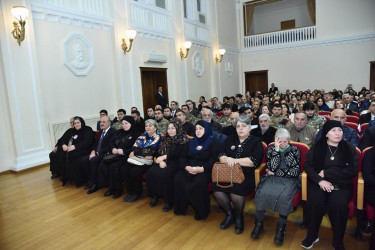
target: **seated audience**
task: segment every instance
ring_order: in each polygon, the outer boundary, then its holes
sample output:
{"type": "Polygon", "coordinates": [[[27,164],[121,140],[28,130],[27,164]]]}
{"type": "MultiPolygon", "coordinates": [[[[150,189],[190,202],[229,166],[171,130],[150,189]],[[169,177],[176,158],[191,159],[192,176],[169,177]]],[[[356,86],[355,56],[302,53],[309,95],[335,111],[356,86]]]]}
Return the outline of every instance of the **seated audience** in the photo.
{"type": "Polygon", "coordinates": [[[138,200],[142,194],[143,190],[142,175],[146,173],[152,163],[152,160],[156,153],[162,140],[162,136],[157,130],[157,124],[154,120],[150,119],[145,121],[145,132],[140,136],[137,139],[133,146],[133,151],[129,154],[129,158],[134,159],[135,155],[137,158],[137,165],[128,161],[124,168],[124,173],[125,185],[129,194],[122,200],[125,202],[134,202],[138,200]]]}
{"type": "Polygon", "coordinates": [[[330,107],[326,104],[324,98],[319,97],[316,101],[316,105],[318,106],[320,112],[321,111],[328,111],[328,112],[330,111],[330,107]]]}
{"type": "Polygon", "coordinates": [[[345,105],[346,109],[351,110],[353,112],[357,112],[357,113],[359,112],[358,103],[353,101],[350,96],[350,94],[345,93],[347,94],[342,95],[342,99],[345,105]]]}
{"type": "Polygon", "coordinates": [[[334,107],[334,109],[341,109],[345,111],[346,113],[346,115],[353,115],[353,114],[352,110],[346,108],[345,104],[343,100],[339,99],[340,100],[336,100],[334,107]]]}
{"type": "Polygon", "coordinates": [[[199,113],[198,109],[195,107],[195,103],[191,100],[187,100],[186,102],[186,106],[187,105],[189,109],[189,113],[194,116],[197,117],[199,113]]]}
{"type": "Polygon", "coordinates": [[[222,110],[223,114],[218,120],[218,121],[223,128],[231,125],[230,119],[230,115],[232,112],[232,111],[229,104],[225,103],[222,106],[222,110]]]}
{"type": "Polygon", "coordinates": [[[303,111],[306,113],[307,117],[307,125],[311,126],[312,127],[317,131],[319,131],[322,127],[324,124],[326,120],[321,116],[317,114],[314,103],[310,102],[306,103],[305,103],[303,107],[303,111]]]}
{"type": "Polygon", "coordinates": [[[290,113],[288,105],[285,103],[281,103],[282,109],[282,115],[285,117],[289,118],[289,117],[291,113],[290,113]]]}
{"type": "Polygon", "coordinates": [[[131,111],[131,115],[133,118],[135,122],[135,124],[134,126],[138,133],[144,133],[145,131],[145,123],[144,119],[140,116],[140,112],[137,110],[133,110],[135,111],[131,111]]]}
{"type": "Polygon", "coordinates": [[[289,124],[286,128],[289,132],[291,136],[290,140],[303,143],[310,147],[314,144],[314,142],[316,135],[316,130],[308,125],[307,124],[307,116],[305,113],[298,111],[300,112],[295,113],[294,119],[294,123],[293,124],[289,124]]]}
{"type": "MultiPolygon", "coordinates": [[[[189,141],[185,132],[182,128],[181,123],[178,119],[172,118],[168,126],[167,132],[163,141],[162,141],[158,150],[157,157],[155,162],[148,171],[146,177],[146,182],[148,193],[152,198],[150,205],[152,207],[156,206],[159,197],[164,197],[165,203],[163,210],[165,212],[169,211],[174,206],[174,195],[175,197],[173,181],[175,174],[179,168],[179,160],[185,146],[189,141]]],[[[182,111],[177,111],[177,117],[180,112],[183,113],[182,111]]]]}
{"type": "Polygon", "coordinates": [[[274,137],[277,130],[273,127],[270,126],[271,122],[269,115],[265,114],[261,114],[259,117],[259,126],[256,128],[251,130],[251,135],[255,136],[259,138],[268,145],[269,144],[274,141],[274,137]]]}
{"type": "Polygon", "coordinates": [[[232,112],[230,116],[231,126],[224,127],[222,131],[223,134],[228,136],[236,133],[236,118],[239,117],[239,112],[232,112]]]}
{"type": "Polygon", "coordinates": [[[257,239],[263,231],[263,225],[266,210],[269,209],[280,214],[274,239],[274,243],[281,246],[283,243],[286,230],[287,217],[293,210],[292,201],[294,196],[298,190],[299,177],[300,171],[300,152],[298,148],[289,144],[290,138],[289,132],[284,127],[277,130],[275,137],[275,144],[269,147],[266,152],[267,174],[262,179],[257,187],[254,201],[256,208],[256,219],[254,228],[251,234],[252,239],[257,239]]]}
{"type": "Polygon", "coordinates": [[[176,118],[180,121],[181,125],[182,128],[185,133],[190,136],[194,136],[195,134],[195,129],[194,125],[189,122],[186,120],[186,116],[184,112],[182,110],[178,110],[176,113],[176,118]]]}
{"type": "Polygon", "coordinates": [[[322,137],[310,150],[307,154],[304,167],[309,179],[307,192],[308,201],[307,203],[308,229],[306,238],[302,242],[302,248],[309,249],[320,240],[318,234],[323,215],[327,212],[330,220],[333,231],[333,240],[332,245],[337,249],[344,249],[343,237],[344,238],[349,211],[348,204],[353,195],[353,183],[352,178],[357,175],[359,159],[354,145],[346,142],[343,138],[343,131],[342,124],[338,121],[331,120],[326,122],[323,128],[322,137]]]}
{"type": "MultiPolygon", "coordinates": [[[[226,214],[224,221],[220,225],[220,229],[227,229],[234,221],[235,225],[235,232],[238,234],[242,233],[244,229],[244,221],[243,212],[246,200],[245,197],[254,191],[255,185],[254,169],[260,165],[263,155],[263,148],[262,143],[259,138],[250,135],[251,129],[251,119],[246,115],[240,115],[236,120],[236,134],[233,134],[227,138],[223,146],[223,150],[219,155],[219,159],[221,163],[226,163],[232,167],[237,163],[241,165],[245,178],[244,182],[240,184],[233,184],[233,187],[227,188],[220,187],[213,182],[212,185],[214,196],[219,204],[226,214]]],[[[219,183],[223,185],[228,185],[228,183],[219,183]]]]}
{"type": "Polygon", "coordinates": [[[114,120],[112,124],[112,128],[116,129],[114,130],[118,130],[122,129],[122,124],[121,122],[125,115],[126,115],[126,111],[123,109],[119,109],[117,112],[117,116],[114,120]]]}
{"type": "Polygon", "coordinates": [[[63,138],[62,143],[62,155],[61,159],[63,160],[62,176],[63,186],[65,186],[69,180],[74,181],[77,187],[81,186],[87,179],[81,166],[81,158],[89,153],[93,144],[94,140],[94,133],[91,127],[85,125],[85,121],[80,117],[73,117],[74,128],[67,133],[66,137],[63,138]]]}
{"type": "Polygon", "coordinates": [[[151,107],[150,106],[147,110],[147,118],[145,119],[155,119],[154,113],[154,109],[151,107]]]}
{"type": "Polygon", "coordinates": [[[161,134],[165,135],[166,134],[169,122],[168,120],[164,118],[163,113],[161,109],[158,109],[154,111],[155,120],[157,124],[158,130],[161,134]]]}
{"type": "Polygon", "coordinates": [[[369,125],[369,127],[367,127],[360,141],[360,145],[359,147],[362,151],[366,148],[371,146],[375,146],[375,121],[373,126],[372,122],[369,125]]]}
{"type": "Polygon", "coordinates": [[[186,117],[186,121],[192,124],[195,124],[199,119],[193,115],[191,113],[190,115],[189,107],[186,105],[182,105],[181,108],[181,110],[185,113],[186,117]]]}
{"type": "Polygon", "coordinates": [[[195,126],[195,132],[196,136],[186,145],[181,156],[181,162],[179,166],[180,167],[174,178],[175,196],[175,202],[174,213],[177,215],[185,215],[188,205],[191,204],[195,211],[195,220],[205,220],[208,216],[210,212],[210,195],[208,187],[208,184],[211,178],[211,170],[215,161],[217,158],[217,153],[215,150],[215,143],[212,137],[212,130],[210,124],[200,119],[195,126]]]}
{"type": "Polygon", "coordinates": [[[173,116],[171,116],[172,112],[171,108],[167,107],[163,109],[164,118],[168,120],[171,120],[169,119],[173,116]]]}
{"type": "Polygon", "coordinates": [[[271,120],[271,126],[277,129],[286,127],[287,124],[290,123],[288,118],[282,115],[282,108],[280,104],[274,104],[272,110],[272,116],[270,116],[271,120]]]}
{"type": "Polygon", "coordinates": [[[81,159],[81,163],[83,168],[87,175],[89,180],[88,184],[85,187],[85,189],[89,189],[86,194],[90,194],[95,192],[98,190],[97,179],[98,168],[104,156],[110,151],[109,144],[113,135],[116,130],[112,127],[110,127],[110,119],[107,115],[100,118],[100,123],[101,129],[99,132],[97,140],[92,148],[91,153],[85,156],[81,159]]]}
{"type": "Polygon", "coordinates": [[[212,119],[213,117],[213,113],[210,109],[203,107],[202,110],[202,116],[203,120],[204,120],[210,124],[213,131],[220,132],[222,131],[222,126],[217,122],[212,119]]]}
{"type": "Polygon", "coordinates": [[[370,121],[375,120],[375,101],[371,101],[371,102],[368,109],[368,113],[364,114],[361,115],[359,120],[359,124],[369,123],[370,121]]]}
{"type": "MultiPolygon", "coordinates": [[[[107,110],[103,110],[105,109],[101,110],[99,114],[101,119],[102,116],[108,116],[108,114],[107,110]]],[[[95,130],[99,131],[100,129],[100,118],[97,122],[97,129],[95,130]]],[[[111,121],[111,126],[113,124],[111,121]]]]}

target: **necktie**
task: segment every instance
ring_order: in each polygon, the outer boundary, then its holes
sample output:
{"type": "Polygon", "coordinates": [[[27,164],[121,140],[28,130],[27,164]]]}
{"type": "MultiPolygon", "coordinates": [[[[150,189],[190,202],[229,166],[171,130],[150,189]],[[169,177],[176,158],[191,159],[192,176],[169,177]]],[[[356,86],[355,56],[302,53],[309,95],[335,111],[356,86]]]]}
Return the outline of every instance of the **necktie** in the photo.
{"type": "Polygon", "coordinates": [[[99,140],[98,146],[96,151],[99,152],[100,151],[102,142],[105,135],[105,132],[103,132],[99,140]]]}

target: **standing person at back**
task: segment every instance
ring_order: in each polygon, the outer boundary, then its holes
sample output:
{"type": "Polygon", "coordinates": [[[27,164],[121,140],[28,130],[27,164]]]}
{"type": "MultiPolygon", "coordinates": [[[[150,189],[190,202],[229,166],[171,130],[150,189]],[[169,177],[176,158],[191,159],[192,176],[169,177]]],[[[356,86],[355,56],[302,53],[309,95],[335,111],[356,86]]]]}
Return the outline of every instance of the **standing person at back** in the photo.
{"type": "Polygon", "coordinates": [[[157,89],[157,93],[155,95],[156,100],[158,105],[161,105],[163,109],[167,106],[167,101],[163,94],[163,90],[161,86],[160,85],[157,89]]]}

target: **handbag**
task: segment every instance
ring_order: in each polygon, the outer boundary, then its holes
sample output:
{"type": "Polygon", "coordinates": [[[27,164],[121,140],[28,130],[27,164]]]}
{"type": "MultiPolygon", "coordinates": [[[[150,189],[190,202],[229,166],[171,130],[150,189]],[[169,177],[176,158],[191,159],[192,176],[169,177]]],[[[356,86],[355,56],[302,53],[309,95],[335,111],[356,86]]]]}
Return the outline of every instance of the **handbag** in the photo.
{"type": "Polygon", "coordinates": [[[233,187],[233,183],[237,184],[241,184],[245,179],[241,166],[237,163],[232,167],[231,167],[226,163],[215,163],[212,170],[212,182],[216,182],[216,185],[222,188],[228,188],[233,187]],[[229,185],[222,185],[218,183],[229,183],[229,185]]]}
{"type": "Polygon", "coordinates": [[[105,162],[103,163],[109,164],[117,161],[120,160],[121,156],[117,154],[112,154],[104,156],[103,161],[105,162]]]}

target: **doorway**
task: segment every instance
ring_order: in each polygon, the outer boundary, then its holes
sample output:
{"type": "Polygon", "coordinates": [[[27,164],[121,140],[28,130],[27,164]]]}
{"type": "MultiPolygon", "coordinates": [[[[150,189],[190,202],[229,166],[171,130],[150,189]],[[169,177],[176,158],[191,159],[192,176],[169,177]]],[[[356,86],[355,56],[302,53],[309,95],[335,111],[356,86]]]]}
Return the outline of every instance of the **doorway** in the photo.
{"type": "Polygon", "coordinates": [[[169,104],[168,94],[167,75],[167,68],[152,68],[140,67],[141,75],[142,92],[143,100],[143,108],[144,112],[143,117],[147,117],[147,108],[151,107],[154,108],[157,103],[155,95],[157,93],[157,89],[160,85],[163,89],[163,95],[169,104]]]}
{"type": "Polygon", "coordinates": [[[368,89],[375,90],[375,61],[370,61],[370,85],[369,83],[370,87],[369,85],[370,88],[368,89]]]}
{"type": "Polygon", "coordinates": [[[245,72],[245,92],[249,91],[251,95],[252,94],[256,93],[256,91],[261,91],[261,93],[268,93],[268,70],[264,70],[262,71],[257,71],[245,72]]]}

